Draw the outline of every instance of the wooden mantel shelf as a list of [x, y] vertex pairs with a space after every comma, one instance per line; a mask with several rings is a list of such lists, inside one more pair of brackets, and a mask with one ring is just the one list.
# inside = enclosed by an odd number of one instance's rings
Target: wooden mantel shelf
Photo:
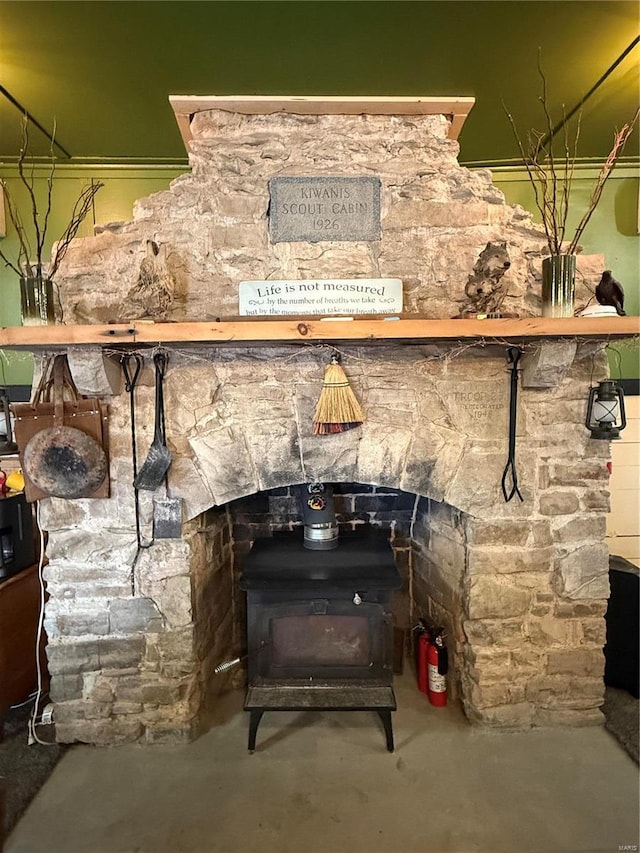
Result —
[[339, 320], [322, 320], [316, 317], [279, 317], [275, 319], [235, 318], [221, 321], [161, 323], [137, 321], [126, 324], [62, 325], [5, 327], [0, 329], [0, 348], [36, 350], [81, 345], [120, 346], [170, 344], [216, 345], [233, 343], [250, 345], [341, 341], [346, 342], [378, 342], [395, 341], [416, 342], [458, 340], [508, 340], [512, 342], [534, 338], [587, 338], [601, 340], [628, 338], [640, 335], [640, 317], [575, 318], [551, 319], [547, 318], [434, 320], [416, 317]]
[[450, 121], [449, 138], [456, 140], [468, 115], [476, 100], [472, 97], [427, 97], [333, 96], [266, 96], [244, 95], [209, 96], [187, 95], [169, 95], [169, 101], [174, 111], [187, 151], [192, 138], [191, 123], [196, 114], [203, 111], [222, 110], [245, 114], [261, 114], [286, 113], [302, 115], [355, 115], [359, 114], [380, 115], [446, 115]]

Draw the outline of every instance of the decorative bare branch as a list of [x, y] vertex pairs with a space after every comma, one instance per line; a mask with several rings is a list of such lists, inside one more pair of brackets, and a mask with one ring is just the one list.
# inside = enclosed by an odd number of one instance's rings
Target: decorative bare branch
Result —
[[[55, 120], [52, 128], [50, 147], [50, 158], [51, 164], [47, 180], [47, 203], [42, 230], [44, 235], [46, 234], [48, 226], [49, 216], [51, 211], [53, 191], [53, 182], [56, 166], [56, 161], [54, 151], [54, 146], [56, 130], [57, 128]], [[38, 273], [41, 274], [41, 269]], [[44, 246], [44, 241], [42, 245]]]
[[527, 149], [521, 139], [512, 116], [503, 103], [508, 120], [511, 124], [515, 139], [517, 144], [534, 193], [535, 203], [537, 208], [541, 215], [550, 253], [553, 254], [553, 232], [547, 216], [547, 208], [546, 204], [547, 194], [547, 174], [534, 155], [539, 144], [533, 142], [533, 137], [529, 133]]
[[[20, 180], [28, 198], [30, 226], [25, 225], [5, 179], [0, 179], [0, 184], [4, 191], [9, 219], [16, 233], [18, 241], [17, 258], [12, 260], [0, 248], [0, 259], [19, 276], [41, 277], [46, 273], [49, 278], [53, 278], [82, 223], [92, 208], [95, 196], [104, 183], [92, 181], [91, 185], [83, 188], [73, 207], [71, 218], [62, 236], [56, 245], [50, 265], [48, 269], [44, 255], [44, 251], [52, 206], [53, 188], [56, 165], [53, 147], [55, 136], [55, 123], [53, 132], [50, 153], [50, 165], [47, 177], [47, 188], [46, 203], [42, 213], [38, 208], [35, 190], [35, 163], [28, 153], [29, 147], [28, 119], [25, 114], [22, 123], [22, 137], [17, 167]], [[31, 240], [29, 234], [32, 230]]]
[[56, 245], [49, 271], [49, 277], [53, 279], [72, 241], [76, 236], [80, 226], [93, 206], [94, 199], [96, 194], [103, 185], [100, 181], [92, 184], [90, 186], [84, 187], [74, 206], [71, 219], [64, 233]]
[[592, 192], [587, 209], [578, 225], [574, 236], [567, 250], [568, 255], [575, 252], [579, 241], [588, 223], [600, 200], [605, 184], [614, 168], [615, 164], [636, 124], [640, 115], [640, 108], [630, 123], [624, 125], [620, 130], [615, 132], [612, 147], [608, 156], [600, 171], [596, 184]]
[[541, 81], [541, 94], [538, 99], [544, 115], [546, 128], [545, 134], [532, 128], [523, 142], [513, 118], [503, 102], [503, 107], [511, 125], [515, 140], [534, 193], [535, 205], [540, 213], [550, 255], [573, 254], [577, 250], [579, 241], [600, 199], [605, 184], [619, 157], [628, 138], [637, 122], [640, 110], [636, 114], [632, 121], [615, 134], [612, 148], [600, 172], [586, 211], [579, 223], [572, 239], [564, 249], [571, 191], [578, 154], [578, 144], [580, 136], [582, 112], [578, 111], [577, 122], [571, 139], [563, 106], [563, 153], [561, 157], [553, 151], [554, 125], [549, 107], [547, 82], [538, 53], [538, 71]]
[[25, 165], [27, 161], [29, 140], [28, 131], [28, 120], [26, 114], [22, 121], [22, 134], [21, 147], [18, 162], [18, 172], [22, 183], [25, 188], [31, 204], [31, 216], [34, 230], [37, 262], [36, 270], [36, 274], [41, 274], [41, 264], [42, 244], [43, 236], [40, 228], [37, 204], [35, 194], [34, 185], [33, 170], [30, 176], [25, 176]]
[[9, 193], [5, 179], [0, 179], [0, 184], [3, 189], [6, 202], [6, 206], [10, 221], [14, 228], [18, 236], [19, 242], [18, 257], [16, 265], [8, 258], [4, 252], [0, 249], [0, 256], [5, 264], [20, 276], [26, 271], [28, 276], [32, 274], [29, 263], [30, 251], [30, 245], [17, 208], [13, 199]]

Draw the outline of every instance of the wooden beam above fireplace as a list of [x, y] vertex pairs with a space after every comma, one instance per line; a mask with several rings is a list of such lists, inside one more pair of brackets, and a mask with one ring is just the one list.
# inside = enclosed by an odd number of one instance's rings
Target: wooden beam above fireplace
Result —
[[631, 338], [640, 335], [640, 316], [550, 319], [539, 317], [516, 319], [426, 319], [416, 314], [397, 318], [346, 318], [292, 317], [272, 319], [233, 318], [202, 322], [174, 322], [158, 323], [136, 320], [129, 323], [81, 325], [16, 326], [0, 328], [0, 348], [37, 350], [74, 345], [153, 344], [231, 344], [254, 345], [341, 341], [345, 343], [390, 342], [422, 343], [443, 341], [506, 340], [513, 342], [521, 339], [552, 338], [575, 338], [601, 340]]

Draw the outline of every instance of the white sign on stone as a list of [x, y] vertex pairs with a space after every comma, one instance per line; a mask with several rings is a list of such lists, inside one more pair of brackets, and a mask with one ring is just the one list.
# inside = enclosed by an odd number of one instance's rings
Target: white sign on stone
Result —
[[403, 298], [402, 283], [401, 279], [380, 278], [376, 279], [334, 279], [242, 281], [239, 286], [239, 316], [294, 315], [317, 315], [393, 314], [403, 311]]

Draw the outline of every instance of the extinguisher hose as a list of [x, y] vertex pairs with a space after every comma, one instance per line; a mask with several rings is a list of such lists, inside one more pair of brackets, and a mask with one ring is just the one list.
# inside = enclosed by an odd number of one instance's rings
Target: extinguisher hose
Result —
[[442, 675], [446, 675], [448, 672], [448, 649], [444, 646], [438, 646], [438, 674]]

